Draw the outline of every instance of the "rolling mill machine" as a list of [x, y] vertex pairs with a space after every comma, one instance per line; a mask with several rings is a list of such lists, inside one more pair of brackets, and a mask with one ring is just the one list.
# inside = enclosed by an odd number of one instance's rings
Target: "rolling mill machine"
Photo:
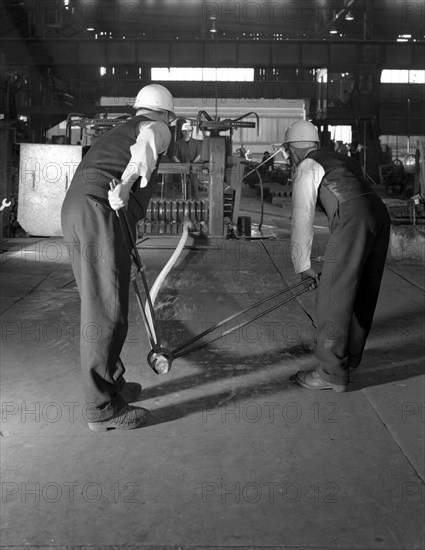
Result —
[[[159, 196], [151, 199], [145, 219], [140, 223], [140, 232], [144, 234], [161, 235], [177, 235], [182, 233], [184, 220], [190, 220], [200, 233], [212, 237], [222, 237], [227, 235], [230, 228], [236, 224], [238, 215], [244, 171], [243, 159], [232, 155], [232, 139], [233, 129], [242, 127], [251, 128], [259, 127], [258, 114], [251, 112], [234, 119], [214, 120], [206, 111], [199, 111], [196, 121], [197, 128], [204, 135], [202, 160], [197, 163], [184, 163], [160, 162], [158, 173], [163, 176]], [[164, 181], [168, 175], [180, 175], [182, 188], [181, 199], [167, 199], [167, 187]], [[187, 195], [186, 181], [194, 175], [206, 191], [201, 192], [201, 199], [190, 199]], [[254, 116], [257, 122], [242, 120], [250, 116]]]

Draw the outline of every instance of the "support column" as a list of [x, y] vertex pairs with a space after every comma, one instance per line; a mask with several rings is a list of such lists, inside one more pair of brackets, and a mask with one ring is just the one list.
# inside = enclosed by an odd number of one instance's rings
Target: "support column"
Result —
[[220, 136], [210, 137], [209, 154], [210, 173], [209, 177], [210, 181], [209, 190], [209, 235], [212, 237], [224, 237], [224, 182], [225, 160], [225, 138]]
[[[0, 204], [4, 198], [10, 200], [11, 194], [11, 175], [10, 170], [11, 166], [10, 149], [10, 143], [11, 131], [9, 125], [4, 121], [0, 121], [0, 141], [2, 145], [0, 148]], [[8, 227], [9, 213], [9, 206], [0, 213], [0, 251], [3, 251], [3, 238], [5, 227]]]

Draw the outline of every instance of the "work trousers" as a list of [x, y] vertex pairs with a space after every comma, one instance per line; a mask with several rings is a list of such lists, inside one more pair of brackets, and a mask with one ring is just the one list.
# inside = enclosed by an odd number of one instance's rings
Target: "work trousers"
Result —
[[349, 367], [357, 367], [361, 361], [367, 337], [370, 331], [377, 301], [388, 247], [390, 228], [390, 218], [386, 207], [377, 196], [371, 194], [361, 196], [341, 204], [330, 223], [330, 237], [326, 247], [324, 263], [316, 298], [317, 330], [316, 356], [319, 362], [317, 370], [324, 380], [337, 384], [347, 384]]
[[[85, 398], [91, 421], [107, 420], [124, 407], [125, 403], [119, 393], [125, 383], [124, 376], [125, 369], [119, 357], [126, 338], [128, 326], [129, 290], [131, 263], [128, 241], [125, 239], [115, 212], [109, 206], [107, 190], [95, 185], [74, 185], [68, 190], [62, 209], [62, 226], [64, 238], [81, 300], [81, 321], [80, 342], [81, 364]], [[136, 228], [136, 221], [128, 211], [132, 226]]]
[[198, 190], [199, 182], [199, 178], [197, 174], [190, 174], [190, 189], [189, 198], [193, 200], [199, 200], [199, 188]]

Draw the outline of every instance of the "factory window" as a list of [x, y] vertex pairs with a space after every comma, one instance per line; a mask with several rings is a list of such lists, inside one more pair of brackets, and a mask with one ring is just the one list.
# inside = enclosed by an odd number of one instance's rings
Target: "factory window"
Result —
[[425, 83], [425, 70], [397, 70], [383, 69], [381, 75], [381, 83], [402, 83], [417, 84], [421, 84]]
[[209, 68], [205, 67], [201, 68], [188, 68], [172, 67], [170, 68], [151, 68], [151, 79], [158, 81], [216, 81], [254, 81], [254, 68]]

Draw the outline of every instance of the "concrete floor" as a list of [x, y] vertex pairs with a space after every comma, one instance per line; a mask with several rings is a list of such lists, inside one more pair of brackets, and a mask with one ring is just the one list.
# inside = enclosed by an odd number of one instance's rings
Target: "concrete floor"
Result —
[[[136, 431], [95, 434], [87, 429], [79, 370], [79, 299], [61, 239], [25, 239], [6, 242], [8, 250], [2, 256], [2, 369], [2, 490], [1, 539], [3, 548], [119, 548], [164, 548], [383, 549], [424, 549], [424, 492], [424, 265], [388, 264], [373, 328], [361, 370], [354, 373], [347, 394], [305, 391], [289, 382], [291, 373], [314, 365], [314, 293], [308, 293], [204, 349], [176, 360], [169, 375], [159, 377], [146, 366], [147, 341], [133, 294], [129, 333], [122, 357], [127, 367], [127, 379], [144, 384], [144, 406], [153, 412], [152, 424]], [[280, 208], [267, 204], [264, 222], [279, 239], [260, 241], [192, 241], [159, 295], [158, 314], [168, 346], [174, 346], [225, 317], [296, 281], [289, 259], [289, 207]], [[140, 245], [151, 283], [170, 255], [177, 240], [152, 238]], [[317, 238], [313, 251], [318, 269], [327, 232], [324, 218], [319, 214], [316, 221]], [[259, 201], [247, 188], [241, 207], [258, 222]]]

